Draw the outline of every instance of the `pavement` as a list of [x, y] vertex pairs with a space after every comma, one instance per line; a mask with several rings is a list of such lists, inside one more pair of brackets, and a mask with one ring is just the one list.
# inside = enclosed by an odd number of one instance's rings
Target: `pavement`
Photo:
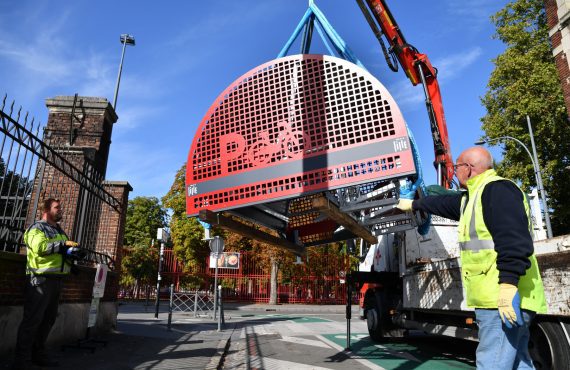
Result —
[[[284, 370], [288, 369], [303, 370], [407, 370], [474, 369], [475, 343], [452, 338], [427, 336], [422, 333], [409, 333], [406, 338], [392, 338], [380, 344], [372, 341], [368, 335], [365, 322], [357, 318], [358, 306], [352, 306], [351, 350], [346, 352], [346, 323], [344, 319], [345, 305], [308, 305], [288, 304], [278, 305], [225, 303], [225, 326], [218, 332], [218, 323], [208, 317], [194, 317], [193, 313], [173, 312], [170, 330], [168, 324], [167, 304], [163, 301], [158, 319], [154, 319], [154, 306], [133, 302], [128, 302], [120, 305], [116, 329], [99, 337], [94, 341], [82, 343], [82, 348], [66, 348], [62, 350], [60, 346], [51, 347], [50, 353], [61, 365], [53, 370], [144, 370], [205, 369], [238, 370], [263, 369]], [[11, 355], [0, 358], [0, 370], [11, 369]]]
[[[320, 313], [345, 313], [345, 305], [295, 305], [226, 304], [226, 323], [221, 331], [217, 331], [219, 325], [209, 317], [194, 318], [192, 313], [173, 312], [171, 329], [168, 329], [168, 317], [166, 304], [162, 303], [159, 318], [154, 319], [154, 306], [147, 306], [143, 303], [129, 302], [120, 304], [116, 330], [98, 337], [96, 341], [82, 342], [80, 348], [51, 348], [52, 357], [61, 364], [55, 369], [64, 370], [121, 370], [132, 369], [136, 370], [195, 369], [223, 369], [232, 338], [239, 344], [239, 334], [248, 323], [237, 319], [239, 311], [251, 311], [268, 314], [293, 312]], [[245, 359], [232, 356], [231, 360], [233, 365], [226, 363], [226, 368], [243, 368]], [[0, 362], [0, 369], [10, 369], [10, 363], [3, 358]], [[357, 312], [358, 307], [354, 306], [352, 311]], [[233, 354], [245, 351], [232, 351]]]

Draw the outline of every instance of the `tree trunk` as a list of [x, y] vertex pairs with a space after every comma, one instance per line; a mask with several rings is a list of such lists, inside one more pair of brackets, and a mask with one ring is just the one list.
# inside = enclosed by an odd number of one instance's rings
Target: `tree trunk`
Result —
[[270, 291], [270, 295], [269, 304], [273, 304], [273, 305], [277, 304], [277, 286], [278, 268], [278, 263], [276, 258], [272, 257], [271, 260], [271, 270]]

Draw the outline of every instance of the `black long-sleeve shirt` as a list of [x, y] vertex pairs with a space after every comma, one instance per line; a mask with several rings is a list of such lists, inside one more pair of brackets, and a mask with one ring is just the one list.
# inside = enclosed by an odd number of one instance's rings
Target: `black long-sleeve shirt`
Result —
[[[532, 237], [528, 228], [528, 219], [524, 208], [523, 195], [519, 188], [509, 180], [491, 182], [486, 185], [481, 197], [484, 221], [493, 239], [497, 255], [497, 267], [499, 271], [499, 283], [507, 283], [518, 285], [519, 278], [524, 275], [531, 264], [529, 258], [534, 252]], [[413, 202], [413, 208], [454, 220], [459, 221], [462, 193], [455, 195], [428, 196]]]

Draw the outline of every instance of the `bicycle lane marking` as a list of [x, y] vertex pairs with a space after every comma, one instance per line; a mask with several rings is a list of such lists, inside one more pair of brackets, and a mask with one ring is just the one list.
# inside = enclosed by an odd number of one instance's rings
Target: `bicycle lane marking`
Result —
[[[368, 334], [353, 334], [351, 337], [351, 357], [362, 359], [377, 365], [386, 370], [398, 369], [407, 366], [411, 366], [416, 370], [464, 369], [475, 369], [471, 365], [431, 352], [410, 344], [401, 342], [396, 342], [379, 344], [375, 343], [369, 338]], [[346, 334], [323, 334], [322, 337], [328, 344], [336, 344], [335, 348], [343, 351], [346, 344]]]

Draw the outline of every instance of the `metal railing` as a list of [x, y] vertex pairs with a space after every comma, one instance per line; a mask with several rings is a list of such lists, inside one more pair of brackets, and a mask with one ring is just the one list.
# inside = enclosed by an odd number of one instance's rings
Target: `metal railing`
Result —
[[207, 317], [214, 318], [214, 296], [212, 292], [206, 291], [195, 291], [193, 292], [172, 292], [171, 303], [172, 311], [186, 312], [193, 313], [193, 317]]
[[14, 102], [7, 106], [5, 96], [0, 106], [0, 250], [18, 253], [24, 245], [22, 239], [25, 230], [39, 215], [38, 209], [41, 200], [50, 197], [61, 199], [63, 207], [67, 211], [61, 224], [71, 239], [79, 242], [83, 248], [107, 252], [115, 249], [116, 240], [109, 240], [109, 230], [101, 225], [105, 225], [116, 212], [121, 213], [121, 203], [103, 187], [104, 175], [85, 154], [87, 149], [74, 147], [73, 142], [50, 144], [50, 139], [56, 135], [32, 119], [28, 121], [28, 113], [21, 119], [21, 108], [14, 112]]
[[221, 295], [221, 286], [216, 289], [216, 293], [218, 296], [218, 312], [216, 312], [216, 308], [214, 302], [214, 295], [208, 291], [182, 292], [174, 293], [174, 284], [170, 284], [170, 291], [169, 310], [167, 327], [170, 332], [171, 329], [173, 311], [186, 312], [193, 312], [195, 318], [200, 317], [206, 317], [217, 321], [218, 326], [217, 331], [221, 331], [225, 322], [223, 305]]

